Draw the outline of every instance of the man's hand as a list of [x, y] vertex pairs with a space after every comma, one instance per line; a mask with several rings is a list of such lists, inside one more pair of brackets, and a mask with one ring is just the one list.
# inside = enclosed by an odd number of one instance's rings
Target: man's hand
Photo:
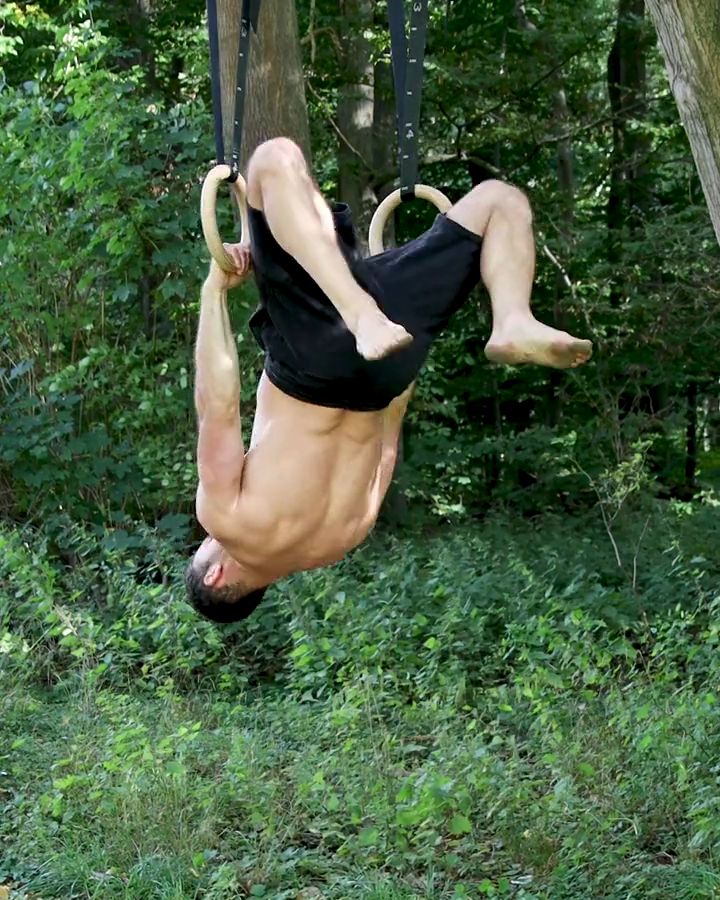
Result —
[[223, 247], [228, 255], [234, 262], [236, 269], [232, 272], [225, 272], [215, 261], [211, 259], [208, 281], [214, 286], [221, 290], [227, 291], [239, 285], [248, 277], [252, 267], [250, 248], [248, 244], [234, 244], [224, 243]]

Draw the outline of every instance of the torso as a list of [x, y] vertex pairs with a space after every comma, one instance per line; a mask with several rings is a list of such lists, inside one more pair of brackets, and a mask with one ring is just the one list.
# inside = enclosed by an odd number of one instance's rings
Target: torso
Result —
[[217, 536], [236, 561], [252, 565], [255, 570], [266, 568], [274, 577], [335, 562], [364, 539], [372, 527], [392, 476], [401, 420], [408, 398], [400, 398], [386, 410], [375, 412], [352, 412], [307, 404], [283, 393], [263, 375], [257, 393], [257, 406], [250, 447], [246, 453], [240, 495], [228, 526], [228, 534]]

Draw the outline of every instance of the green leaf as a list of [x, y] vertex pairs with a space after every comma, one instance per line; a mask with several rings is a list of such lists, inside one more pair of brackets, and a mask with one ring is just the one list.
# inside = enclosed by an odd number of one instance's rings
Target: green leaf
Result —
[[375, 846], [378, 842], [380, 835], [379, 827], [369, 826], [361, 830], [358, 837], [358, 842], [361, 847], [368, 847]]
[[454, 835], [459, 835], [471, 833], [472, 829], [472, 825], [469, 819], [465, 816], [461, 814], [455, 814], [452, 818], [449, 824], [449, 832]]

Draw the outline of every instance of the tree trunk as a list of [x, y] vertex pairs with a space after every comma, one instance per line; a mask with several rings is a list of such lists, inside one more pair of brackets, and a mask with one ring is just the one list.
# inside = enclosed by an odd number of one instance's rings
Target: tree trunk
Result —
[[[608, 261], [616, 268], [622, 256], [623, 232], [627, 226], [632, 231], [640, 222], [648, 201], [647, 178], [645, 159], [648, 148], [648, 138], [632, 124], [643, 119], [646, 113], [646, 86], [644, 0], [619, 0], [615, 37], [607, 61], [607, 83], [612, 116], [613, 144], [610, 186], [607, 209], [608, 245]], [[616, 305], [620, 301], [621, 288], [613, 288], [612, 299]]]
[[140, 63], [146, 70], [149, 86], [155, 89], [157, 82], [154, 47], [149, 36], [149, 27], [151, 23], [153, 14], [153, 0], [136, 0], [134, 11], [134, 17], [137, 24], [137, 29], [136, 33], [138, 37], [137, 44], [140, 55]]
[[720, 243], [720, 107], [720, 69], [718, 62], [720, 19], [716, 0], [648, 0], [648, 8], [657, 30], [665, 60], [671, 87], [687, 134], [703, 188], [716, 236]]
[[[575, 205], [574, 155], [570, 130], [570, 117], [565, 89], [559, 75], [556, 75], [553, 109], [554, 126], [557, 136], [557, 168], [559, 205], [562, 211], [558, 224], [560, 243], [560, 259], [564, 270], [555, 269], [553, 300], [553, 321], [556, 327], [565, 330], [567, 323], [563, 302], [572, 292], [571, 268], [573, 256]], [[561, 391], [564, 381], [559, 371], [551, 369], [548, 378], [548, 400], [545, 419], [550, 428], [559, 425], [562, 414], [562, 396]]]
[[337, 119], [340, 132], [338, 150], [338, 198], [351, 206], [361, 246], [366, 250], [366, 238], [375, 202], [375, 196], [372, 187], [372, 171], [374, 84], [371, 42], [367, 35], [373, 19], [373, 0], [342, 0], [340, 5], [345, 25], [343, 41], [344, 65], [344, 80], [339, 92]]
[[[373, 75], [373, 108], [371, 142], [371, 159], [373, 170], [373, 197], [379, 203], [394, 189], [394, 181], [379, 182], [377, 178], [396, 170], [395, 150], [397, 139], [392, 73], [390, 63], [385, 60], [379, 60], [375, 63]], [[409, 502], [401, 487], [405, 450], [411, 437], [407, 416], [403, 422], [398, 448], [397, 462], [393, 479], [382, 507], [383, 519], [390, 525], [401, 526], [407, 523], [409, 515]], [[395, 244], [395, 220], [394, 215], [389, 218], [384, 235], [384, 245], [389, 248]], [[381, 27], [387, 27], [384, 18]]]
[[698, 458], [698, 416], [697, 412], [698, 402], [698, 382], [693, 379], [687, 384], [686, 445], [685, 472], [685, 488], [689, 496], [693, 495], [696, 489], [696, 478]]
[[709, 384], [708, 389], [708, 393], [703, 402], [704, 412], [703, 443], [703, 448], [705, 452], [715, 451], [720, 445], [720, 398], [719, 385], [716, 378], [711, 378]]
[[[258, 34], [253, 36], [247, 90], [244, 129], [239, 167], [244, 170], [250, 155], [257, 145], [272, 137], [285, 136], [297, 141], [310, 164], [310, 142], [295, 4], [294, 0], [263, 0], [259, 19]], [[226, 155], [229, 159], [232, 140], [236, 86], [237, 52], [239, 41], [241, 0], [218, 0], [218, 18], [223, 124]]]
[[[565, 330], [566, 324], [563, 303], [571, 284], [569, 271], [574, 238], [575, 190], [573, 145], [569, 132], [569, 111], [559, 55], [547, 33], [540, 31], [528, 17], [524, 0], [515, 0], [515, 15], [521, 30], [535, 39], [545, 67], [554, 69], [551, 81], [553, 92], [553, 129], [557, 137], [556, 151], [557, 156], [558, 206], [561, 214], [558, 219], [558, 231], [560, 239], [560, 258], [564, 269], [556, 268], [553, 303], [553, 322], [556, 327]], [[563, 382], [561, 374], [555, 370], [551, 370], [548, 377], [548, 394], [545, 415], [546, 424], [554, 428], [559, 422], [562, 414], [560, 389]]]

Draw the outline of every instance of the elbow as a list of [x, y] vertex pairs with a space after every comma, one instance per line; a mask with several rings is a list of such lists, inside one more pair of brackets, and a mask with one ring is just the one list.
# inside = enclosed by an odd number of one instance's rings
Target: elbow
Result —
[[238, 378], [227, 377], [214, 379], [209, 381], [203, 378], [198, 378], [195, 385], [194, 395], [195, 403], [198, 412], [205, 409], [214, 408], [234, 407], [237, 412], [240, 398], [240, 387]]
[[216, 392], [208, 393], [196, 388], [195, 395], [195, 404], [197, 413], [200, 420], [206, 417], [221, 420], [233, 419], [237, 417], [239, 409], [239, 391], [231, 391], [220, 393]]

